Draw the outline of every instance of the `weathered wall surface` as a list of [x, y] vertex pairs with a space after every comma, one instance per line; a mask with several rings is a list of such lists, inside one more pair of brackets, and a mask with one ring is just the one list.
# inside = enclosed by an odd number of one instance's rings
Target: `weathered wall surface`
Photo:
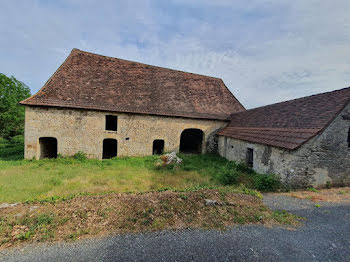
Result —
[[343, 119], [342, 115], [350, 115], [350, 106], [349, 104], [324, 131], [296, 150], [286, 150], [269, 146], [242, 141], [221, 136], [219, 138], [219, 154], [230, 160], [241, 162], [245, 162], [247, 148], [254, 148], [254, 162], [253, 167], [257, 172], [264, 173], [274, 173], [279, 174], [284, 182], [293, 187], [302, 187], [324, 185], [328, 181], [335, 185], [350, 185], [350, 149], [348, 146], [348, 133], [350, 125], [350, 121]]
[[[202, 152], [215, 150], [215, 140], [212, 134], [218, 129], [226, 125], [226, 121], [202, 120], [183, 118], [131, 114], [69, 109], [61, 109], [49, 107], [26, 107], [25, 120], [25, 159], [40, 158], [39, 137], [56, 137], [58, 144], [58, 153], [64, 155], [73, 155], [80, 151], [85, 152], [88, 157], [102, 159], [102, 147], [103, 139], [108, 138], [113, 138], [118, 140], [118, 156], [127, 156], [152, 155], [153, 140], [157, 139], [163, 139], [165, 143], [164, 151], [179, 151], [180, 137], [183, 130], [189, 128], [196, 128], [201, 129], [204, 133]], [[105, 115], [118, 115], [118, 128], [117, 132], [109, 131], [105, 131]]]

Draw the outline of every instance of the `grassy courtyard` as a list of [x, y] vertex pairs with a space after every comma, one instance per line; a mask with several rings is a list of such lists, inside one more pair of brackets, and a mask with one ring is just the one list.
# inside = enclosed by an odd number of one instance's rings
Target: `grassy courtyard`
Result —
[[96, 160], [89, 160], [83, 161], [72, 159], [60, 159], [33, 161], [0, 161], [0, 202], [13, 202], [36, 198], [45, 198], [53, 196], [65, 196], [82, 192], [97, 193], [113, 191], [120, 192], [142, 192], [158, 190], [167, 188], [182, 189], [201, 186], [208, 186], [216, 184], [211, 178], [210, 173], [200, 172], [200, 170], [192, 171], [180, 170], [176, 171], [168, 170], [157, 170], [153, 167], [156, 157], [145, 157], [141, 158], [126, 158], [102, 161]]
[[247, 187], [260, 190], [268, 189], [274, 186], [270, 176], [255, 174], [242, 165], [237, 165], [216, 155], [180, 155], [184, 162], [177, 168], [157, 168], [155, 164], [157, 156], [121, 158], [106, 160], [88, 160], [81, 156], [66, 158], [35, 160], [23, 160], [23, 144], [19, 139], [11, 142], [3, 140], [0, 144], [0, 203], [5, 202], [11, 203], [57, 196], [67, 196], [82, 193], [98, 194], [105, 192], [138, 192], [159, 191], [168, 189], [179, 190], [185, 190], [203, 188], [211, 188], [223, 185], [236, 185], [243, 184]]
[[[9, 141], [0, 139], [0, 203], [18, 203], [12, 206], [5, 204], [0, 210], [0, 249], [24, 242], [71, 240], [91, 236], [119, 233], [190, 228], [217, 228], [224, 229], [229, 225], [250, 223], [298, 225], [298, 218], [284, 211], [271, 211], [262, 202], [261, 195], [256, 189], [264, 191], [277, 189], [279, 185], [278, 180], [272, 175], [257, 174], [242, 164], [237, 164], [215, 155], [180, 155], [183, 161], [179, 166], [156, 166], [159, 156], [120, 158], [105, 160], [87, 160], [82, 153], [66, 158], [35, 160], [23, 160], [23, 141], [20, 137]], [[215, 205], [206, 205], [207, 198], [215, 201]]]

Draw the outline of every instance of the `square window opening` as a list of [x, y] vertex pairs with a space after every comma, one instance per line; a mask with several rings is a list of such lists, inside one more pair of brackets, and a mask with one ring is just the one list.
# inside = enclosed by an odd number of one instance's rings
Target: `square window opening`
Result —
[[106, 123], [105, 130], [110, 131], [117, 131], [117, 129], [118, 117], [113, 115], [106, 115]]

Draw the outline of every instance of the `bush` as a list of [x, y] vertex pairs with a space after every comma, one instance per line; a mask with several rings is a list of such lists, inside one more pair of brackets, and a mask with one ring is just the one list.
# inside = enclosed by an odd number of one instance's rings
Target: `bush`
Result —
[[219, 174], [218, 177], [219, 182], [224, 185], [233, 185], [238, 183], [239, 173], [237, 170], [236, 165], [232, 162], [231, 162], [227, 164]]
[[7, 140], [4, 138], [0, 136], [0, 144], [4, 144], [7, 143]]
[[87, 157], [85, 153], [80, 151], [78, 152], [77, 153], [73, 155], [73, 159], [80, 161], [82, 161], [82, 162], [87, 160]]
[[5, 160], [3, 161], [12, 160], [16, 160], [23, 159], [24, 155], [24, 145], [23, 136], [17, 136], [10, 140], [0, 137], [0, 160]]
[[261, 191], [265, 192], [270, 191], [276, 191], [281, 188], [282, 185], [280, 181], [279, 177], [274, 174], [261, 174], [257, 173], [252, 169], [248, 167], [243, 163], [236, 164], [235, 162], [231, 161], [223, 165], [218, 166], [216, 170], [218, 174], [216, 177], [219, 183], [223, 185], [235, 185], [242, 184], [249, 188], [252, 188]]
[[14, 144], [24, 144], [24, 136], [22, 135], [18, 135], [11, 138], [11, 143]]
[[253, 169], [249, 167], [244, 163], [238, 163], [237, 166], [237, 171], [244, 173], [250, 174], [254, 174], [255, 173]]
[[253, 178], [254, 184], [255, 189], [266, 192], [267, 191], [274, 191], [278, 190], [281, 186], [281, 183], [279, 177], [274, 174], [255, 174]]

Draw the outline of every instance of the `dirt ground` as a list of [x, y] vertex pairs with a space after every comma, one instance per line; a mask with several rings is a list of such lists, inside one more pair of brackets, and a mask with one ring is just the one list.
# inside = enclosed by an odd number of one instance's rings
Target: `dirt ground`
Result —
[[38, 203], [23, 203], [0, 209], [0, 249], [23, 243], [39, 242], [68, 241], [95, 236], [107, 235], [112, 233], [117, 234], [157, 231], [167, 229], [203, 228], [208, 229], [213, 228], [224, 229], [228, 226], [236, 224], [282, 224], [291, 225], [298, 224], [297, 218], [284, 211], [274, 212], [267, 208], [258, 196], [231, 192], [226, 189], [218, 190], [202, 189], [197, 191], [185, 192], [175, 192], [171, 191], [146, 193], [142, 194], [112, 193], [101, 195], [88, 195], [78, 196], [71, 199]]
[[[341, 262], [350, 261], [350, 204], [346, 203], [324, 202], [320, 201], [316, 203], [308, 199], [301, 199], [282, 194], [264, 194], [263, 203], [273, 211], [285, 210], [303, 218], [302, 225], [292, 230], [283, 226], [265, 226], [265, 224], [254, 224], [236, 225], [225, 230], [207, 230], [197, 229], [165, 230], [154, 232], [112, 235], [104, 238], [90, 237], [92, 238], [70, 242], [35, 243], [0, 250], [0, 260], [9, 262], [56, 261], [143, 261], [231, 261], [251, 261], [262, 262], [281, 261], [302, 262], [337, 261]], [[327, 195], [339, 190], [333, 189], [329, 193], [325, 191], [321, 192]], [[344, 196], [341, 192], [339, 195]]]
[[350, 203], [350, 187], [339, 187], [341, 188], [321, 189], [315, 189], [311, 188], [307, 190], [295, 191], [286, 193], [282, 193], [282, 195], [285, 195], [294, 197], [300, 199], [308, 199], [312, 201], [317, 202], [321, 201], [323, 202], [344, 203]]

